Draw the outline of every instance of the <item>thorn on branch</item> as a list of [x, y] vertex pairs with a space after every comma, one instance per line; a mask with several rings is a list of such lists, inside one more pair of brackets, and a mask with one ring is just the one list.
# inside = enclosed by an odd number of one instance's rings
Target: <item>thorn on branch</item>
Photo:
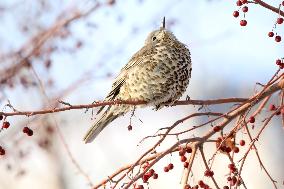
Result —
[[5, 106], [9, 107], [10, 108], [15, 112], [20, 112], [14, 108], [11, 103], [9, 99], [8, 102]]
[[267, 85], [262, 84], [259, 82], [257, 82], [256, 85], [260, 85], [261, 87], [265, 87]]
[[69, 103], [59, 100], [58, 102], [62, 104], [67, 106], [71, 107], [73, 106]]

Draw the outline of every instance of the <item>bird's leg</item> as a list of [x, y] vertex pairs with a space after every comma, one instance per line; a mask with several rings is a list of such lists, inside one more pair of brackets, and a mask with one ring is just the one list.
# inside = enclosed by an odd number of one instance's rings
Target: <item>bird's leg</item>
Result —
[[190, 96], [188, 94], [186, 97], [187, 102], [188, 101], [190, 100]]

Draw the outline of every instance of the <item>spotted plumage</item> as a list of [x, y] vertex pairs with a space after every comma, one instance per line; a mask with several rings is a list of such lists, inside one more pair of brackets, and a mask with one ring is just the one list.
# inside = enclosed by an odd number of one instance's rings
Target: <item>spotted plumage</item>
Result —
[[[172, 105], [175, 101], [179, 99], [186, 90], [191, 76], [191, 62], [190, 53], [187, 47], [176, 38], [173, 33], [165, 29], [165, 24], [163, 21], [163, 25], [161, 28], [150, 33], [147, 38], [143, 47], [139, 51], [134, 54], [127, 64], [123, 67], [113, 83], [112, 88], [108, 95], [106, 96], [105, 101], [120, 100], [134, 100], [145, 101], [148, 103], [140, 106], [154, 106], [156, 110], [166, 106]], [[85, 143], [91, 142], [111, 121], [131, 110], [134, 107], [130, 105], [113, 105], [108, 107], [107, 107], [100, 117], [89, 130], [84, 138]], [[106, 107], [100, 107], [102, 108], [97, 112], [99, 113]]]

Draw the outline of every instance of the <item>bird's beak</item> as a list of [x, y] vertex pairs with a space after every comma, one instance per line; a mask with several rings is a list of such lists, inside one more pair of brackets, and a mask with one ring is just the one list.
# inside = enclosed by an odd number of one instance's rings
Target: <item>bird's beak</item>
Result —
[[165, 17], [163, 17], [162, 23], [162, 27], [161, 25], [160, 29], [165, 29]]

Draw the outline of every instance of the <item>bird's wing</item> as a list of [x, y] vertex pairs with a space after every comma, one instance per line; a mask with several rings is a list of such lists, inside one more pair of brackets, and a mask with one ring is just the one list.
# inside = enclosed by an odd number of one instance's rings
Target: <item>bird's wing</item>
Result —
[[[119, 94], [121, 86], [125, 83], [125, 80], [129, 72], [132, 68], [140, 65], [148, 59], [147, 57], [152, 56], [153, 52], [153, 50], [152, 46], [143, 46], [139, 51], [135, 53], [129, 61], [121, 70], [119, 74], [114, 81], [112, 85], [112, 89], [111, 90], [106, 97], [104, 101], [109, 101], [114, 100], [117, 95]], [[98, 114], [102, 111], [105, 106], [102, 106], [97, 113]]]

